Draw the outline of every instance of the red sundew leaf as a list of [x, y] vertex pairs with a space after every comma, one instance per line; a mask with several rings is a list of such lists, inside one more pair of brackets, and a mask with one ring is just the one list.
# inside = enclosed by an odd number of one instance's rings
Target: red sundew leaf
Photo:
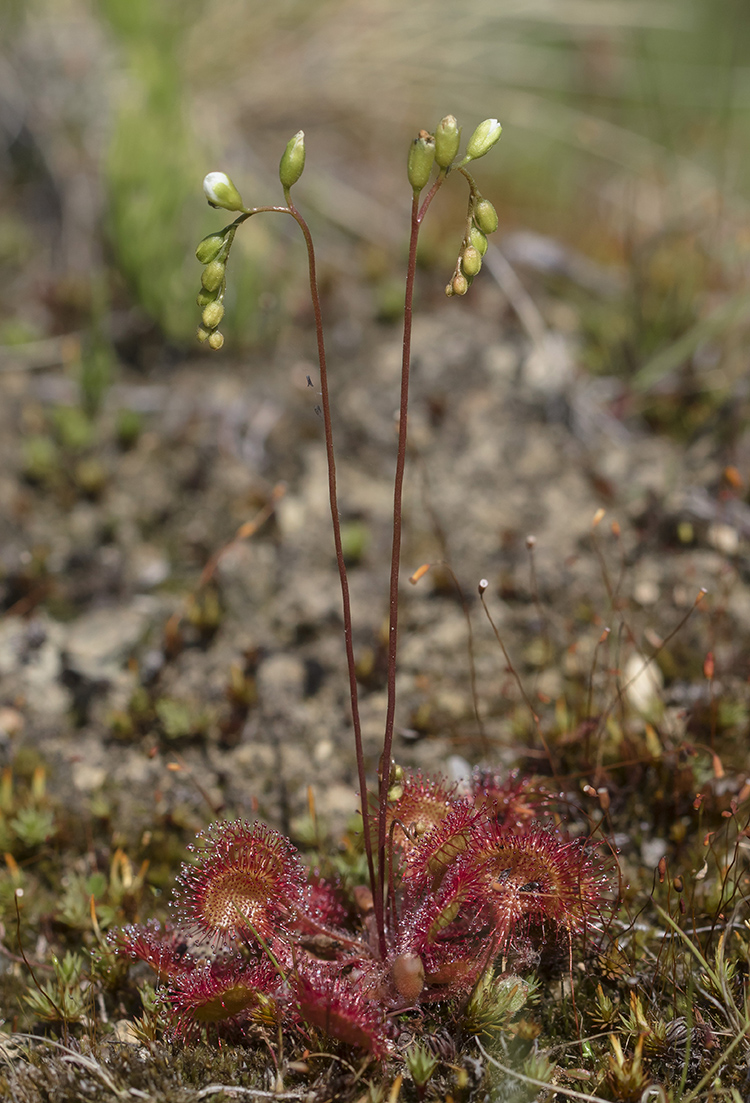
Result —
[[505, 831], [494, 825], [474, 837], [469, 861], [483, 881], [487, 900], [491, 900], [499, 933], [504, 941], [510, 941], [519, 927], [533, 923], [550, 924], [577, 934], [599, 915], [603, 873], [595, 864], [590, 850], [578, 840], [567, 840], [552, 830], [538, 827], [519, 835]]
[[535, 786], [531, 779], [520, 774], [516, 769], [505, 775], [498, 771], [475, 767], [472, 778], [472, 788], [476, 805], [485, 805], [489, 814], [503, 827], [520, 827], [529, 823], [538, 812], [539, 807], [549, 802], [548, 795]]
[[195, 969], [195, 962], [189, 953], [185, 932], [167, 923], [163, 930], [157, 921], [153, 920], [144, 926], [130, 925], [121, 930], [110, 932], [106, 940], [118, 954], [141, 960], [148, 964], [161, 980], [168, 980]]
[[276, 1020], [276, 1003], [274, 996], [280, 986], [280, 980], [271, 963], [265, 960], [250, 965], [240, 956], [218, 960], [195, 968], [190, 972], [174, 978], [170, 984], [168, 994], [174, 1013], [173, 1031], [176, 1036], [191, 1037], [199, 1025], [217, 1023], [240, 1017], [261, 1019], [272, 1022]]
[[487, 812], [485, 808], [476, 809], [469, 801], [455, 799], [448, 815], [422, 839], [420, 843], [407, 854], [404, 875], [405, 881], [412, 881], [420, 885], [424, 882], [430, 882], [435, 889], [448, 868], [456, 862], [470, 847], [473, 834], [479, 825], [488, 825]]
[[420, 894], [411, 886], [404, 899], [399, 933], [398, 950], [401, 955], [410, 954], [418, 955], [423, 962], [426, 984], [422, 1000], [444, 999], [471, 986], [490, 957], [497, 939], [492, 908], [485, 898], [487, 894], [480, 874], [467, 860], [450, 867], [436, 891], [426, 885]]
[[385, 1056], [390, 1047], [383, 1010], [377, 1001], [366, 999], [353, 981], [322, 966], [297, 975], [295, 992], [298, 1010], [304, 1022], [321, 1030], [329, 1036], [379, 1057]]
[[184, 866], [179, 877], [174, 907], [180, 921], [208, 939], [213, 945], [243, 938], [271, 939], [285, 935], [285, 926], [303, 903], [305, 896], [305, 876], [301, 860], [285, 837], [262, 824], [236, 821], [213, 824], [201, 837], [193, 848], [199, 857], [195, 866]]
[[429, 779], [418, 772], [404, 776], [402, 795], [396, 800], [389, 803], [386, 815], [386, 829], [389, 833], [394, 823], [392, 835], [394, 846], [406, 854], [411, 853], [424, 837], [445, 820], [455, 803], [456, 785], [449, 785], [443, 778]]
[[346, 926], [348, 918], [348, 912], [341, 899], [336, 885], [328, 881], [320, 875], [318, 871], [314, 871], [311, 875], [304, 907], [298, 916], [297, 927], [303, 930], [311, 926], [308, 919], [318, 924], [323, 924], [328, 927], [341, 928]]

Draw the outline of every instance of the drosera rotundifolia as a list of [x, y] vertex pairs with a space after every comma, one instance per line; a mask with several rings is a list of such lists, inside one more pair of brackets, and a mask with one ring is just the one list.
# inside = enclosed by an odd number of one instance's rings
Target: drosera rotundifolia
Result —
[[349, 590], [337, 493], [336, 460], [322, 314], [312, 234], [290, 193], [305, 168], [305, 134], [300, 130], [287, 144], [278, 167], [285, 204], [246, 208], [238, 189], [223, 172], [209, 172], [203, 185], [211, 206], [236, 213], [234, 221], [200, 241], [196, 254], [203, 266], [198, 339], [219, 351], [230, 255], [238, 229], [259, 213], [283, 214], [296, 220], [305, 240], [316, 333], [332, 527], [340, 582], [354, 744], [360, 795], [361, 827], [347, 863], [321, 853], [309, 868], [288, 838], [262, 823], [217, 822], [199, 837], [179, 878], [171, 924], [132, 925], [109, 936], [119, 954], [146, 961], [164, 983], [163, 998], [174, 1036], [193, 1038], [207, 1025], [236, 1040], [284, 1030], [310, 1045], [319, 1033], [381, 1059], [398, 1052], [405, 1022], [441, 1019], [457, 1032], [481, 1034], [487, 1021], [505, 1024], [522, 1008], [533, 986], [533, 967], [549, 947], [561, 947], [564, 960], [572, 959], [574, 942], [599, 929], [609, 886], [604, 862], [594, 841], [567, 836], [565, 804], [525, 776], [478, 769], [464, 786], [402, 770], [392, 759], [396, 690], [403, 489], [407, 452], [413, 302], [419, 232], [429, 208], [448, 179], [463, 179], [469, 194], [455, 268], [446, 287], [447, 296], [464, 296], [481, 269], [488, 237], [498, 226], [497, 210], [482, 194], [468, 167], [491, 151], [502, 134], [498, 120], [488, 118], [476, 128], [461, 156], [461, 131], [454, 116], [446, 116], [432, 133], [422, 129], [409, 148], [406, 173], [412, 194], [410, 236], [406, 274], [390, 574], [386, 714], [376, 787], [370, 792], [361, 729]]

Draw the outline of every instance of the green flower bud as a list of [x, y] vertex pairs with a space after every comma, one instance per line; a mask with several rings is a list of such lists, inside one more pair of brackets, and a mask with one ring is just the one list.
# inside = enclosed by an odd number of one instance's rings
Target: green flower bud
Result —
[[279, 172], [280, 181], [285, 190], [291, 188], [300, 178], [304, 169], [305, 157], [304, 131], [300, 130], [289, 141], [280, 161]]
[[482, 199], [477, 204], [474, 210], [474, 220], [478, 228], [485, 234], [493, 233], [498, 228], [498, 218], [497, 213], [493, 205], [487, 199]]
[[200, 325], [197, 330], [196, 336], [198, 341], [202, 343], [208, 340], [211, 335], [211, 331], [204, 326]]
[[466, 157], [470, 160], [478, 159], [486, 154], [494, 146], [501, 136], [502, 128], [497, 119], [488, 119], [479, 124], [469, 141], [466, 151]]
[[452, 280], [445, 286], [445, 295], [448, 297], [452, 297], [456, 294], [453, 288]]
[[[461, 268], [464, 275], [468, 277], [475, 277], [479, 272], [482, 265], [482, 259], [478, 250], [472, 246], [468, 246], [463, 252], [461, 256]], [[207, 310], [212, 309], [208, 306]], [[204, 313], [204, 322], [205, 320], [205, 311]]]
[[209, 172], [203, 180], [203, 189], [209, 204], [215, 208], [220, 208], [232, 211], [244, 211], [244, 207], [242, 199], [236, 187], [228, 176], [222, 172]]
[[224, 336], [218, 331], [214, 331], [209, 335], [208, 342], [209, 346], [212, 350], [217, 351], [224, 345]]
[[219, 289], [209, 291], [202, 289], [198, 294], [196, 300], [198, 306], [202, 308], [215, 301], [219, 293]]
[[454, 295], [462, 296], [466, 294], [469, 286], [469, 282], [465, 276], [459, 273], [452, 278], [451, 284]]
[[200, 242], [196, 249], [196, 257], [201, 263], [205, 265], [209, 263], [217, 257], [224, 245], [225, 241], [224, 233], [210, 233]]
[[206, 291], [211, 292], [218, 290], [221, 286], [224, 280], [225, 274], [225, 264], [219, 260], [214, 260], [205, 267], [201, 279], [202, 285]]
[[488, 247], [488, 241], [486, 235], [479, 229], [475, 226], [472, 226], [470, 233], [470, 244], [479, 252], [480, 256], [484, 256]]
[[450, 166], [457, 154], [460, 141], [461, 131], [454, 116], [450, 115], [442, 119], [435, 132], [435, 158], [437, 165], [441, 168], [446, 168]]
[[435, 158], [435, 139], [426, 130], [421, 130], [418, 137], [412, 142], [409, 153], [407, 169], [407, 173], [409, 182], [415, 192], [421, 191], [428, 182]]
[[215, 329], [221, 321], [224, 315], [224, 306], [218, 302], [212, 302], [205, 307], [202, 316], [203, 325], [209, 329]]

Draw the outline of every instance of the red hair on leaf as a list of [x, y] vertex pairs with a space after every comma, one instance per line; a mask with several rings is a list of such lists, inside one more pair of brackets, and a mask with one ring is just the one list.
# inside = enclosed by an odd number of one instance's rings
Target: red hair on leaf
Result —
[[471, 781], [474, 802], [477, 807], [484, 805], [489, 817], [502, 827], [509, 829], [525, 828], [537, 814], [539, 807], [549, 803], [549, 796], [528, 778], [523, 776], [517, 769], [505, 774], [499, 771], [485, 768], [475, 767]]
[[399, 943], [400, 954], [412, 953], [418, 955], [423, 963], [425, 979], [425, 992], [423, 998], [441, 999], [470, 987], [487, 958], [488, 948], [496, 937], [491, 907], [480, 872], [468, 861], [453, 864], [446, 873], [437, 891], [426, 889], [419, 900], [413, 892], [405, 906]]
[[229, 1020], [248, 1019], [273, 1024], [277, 1019], [276, 1001], [272, 996], [280, 984], [278, 975], [270, 962], [265, 959], [251, 965], [238, 955], [228, 959], [221, 959], [196, 968], [190, 973], [174, 978], [169, 987], [168, 997], [174, 1013], [174, 1036], [192, 1037], [201, 1024], [215, 1024]]
[[161, 980], [165, 981], [190, 972], [196, 967], [196, 962], [188, 951], [188, 942], [184, 931], [168, 923], [163, 927], [155, 920], [151, 920], [145, 926], [131, 925], [108, 935], [107, 942], [120, 955], [142, 960], [151, 967]]
[[552, 926], [573, 934], [580, 933], [598, 914], [602, 874], [595, 864], [591, 851], [581, 841], [565, 839], [553, 830], [537, 826], [518, 835], [492, 824], [474, 836], [469, 862], [484, 884], [484, 899], [492, 905], [501, 944], [510, 942], [519, 929], [522, 936], [530, 925]]
[[306, 879], [300, 858], [285, 837], [260, 823], [251, 825], [243, 821], [215, 823], [201, 837], [194, 848], [199, 858], [194, 866], [184, 866], [179, 878], [174, 907], [183, 922], [213, 945], [259, 936], [270, 941], [285, 934], [285, 927], [304, 900]]
[[456, 785], [450, 785], [442, 778], [430, 779], [418, 772], [405, 775], [401, 784], [402, 794], [396, 799], [389, 802], [386, 814], [386, 834], [390, 832], [391, 825], [395, 825], [392, 834], [394, 847], [406, 854], [411, 853], [421, 840], [446, 819], [456, 803]]
[[364, 1050], [376, 1057], [383, 1057], [390, 1049], [384, 1014], [375, 1001], [367, 999], [353, 981], [323, 966], [318, 966], [297, 975], [296, 980], [296, 997], [298, 1010], [304, 1022], [322, 1031], [330, 1037]]
[[304, 931], [310, 920], [316, 930], [318, 925], [322, 924], [327, 927], [340, 928], [346, 927], [349, 919], [347, 908], [344, 906], [338, 886], [332, 883], [321, 876], [318, 870], [310, 872], [308, 890], [303, 911], [298, 915], [298, 927]]
[[456, 799], [445, 818], [430, 831], [407, 855], [404, 876], [405, 882], [415, 882], [421, 886], [430, 883], [433, 889], [438, 886], [447, 869], [470, 849], [470, 842], [477, 826], [485, 822], [486, 816], [484, 809], [477, 810], [468, 801]]

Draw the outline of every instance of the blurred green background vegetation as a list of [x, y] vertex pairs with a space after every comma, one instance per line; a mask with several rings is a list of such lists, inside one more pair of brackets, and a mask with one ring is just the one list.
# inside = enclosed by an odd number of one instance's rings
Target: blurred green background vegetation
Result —
[[[543, 276], [546, 292], [570, 302], [588, 368], [627, 377], [644, 390], [674, 370], [719, 373], [725, 390], [744, 368], [740, 339], [750, 312], [745, 292], [750, 242], [747, 208], [750, 191], [750, 8], [741, 0], [473, 0], [460, 5], [442, 0], [278, 0], [274, 5], [238, 0], [8, 0], [0, 8], [0, 261], [5, 305], [0, 322], [0, 356], [43, 366], [77, 357], [94, 407], [118, 359], [147, 367], [171, 348], [182, 354], [191, 347], [200, 270], [192, 252], [201, 235], [223, 223], [204, 203], [199, 183], [208, 169], [228, 170], [249, 202], [277, 202], [276, 166], [288, 137], [300, 127], [307, 133], [308, 168], [296, 191], [316, 231], [325, 280], [366, 288], [358, 303], [375, 316], [387, 314], [400, 277], [389, 252], [402, 241], [409, 199], [402, 168], [412, 134], [451, 111], [469, 132], [483, 116], [497, 116], [505, 126], [501, 147], [481, 168], [482, 186], [499, 203], [501, 234], [528, 229], [596, 261], [614, 278], [597, 287], [559, 286], [560, 272], [539, 262], [527, 239], [517, 262]], [[284, 245], [291, 229], [259, 220], [239, 240], [245, 259], [233, 261], [225, 332], [241, 348], [269, 340], [299, 302], [298, 255]], [[446, 228], [466, 200], [457, 192], [437, 210], [424, 247], [425, 266], [439, 265], [441, 287], [457, 248]]]

